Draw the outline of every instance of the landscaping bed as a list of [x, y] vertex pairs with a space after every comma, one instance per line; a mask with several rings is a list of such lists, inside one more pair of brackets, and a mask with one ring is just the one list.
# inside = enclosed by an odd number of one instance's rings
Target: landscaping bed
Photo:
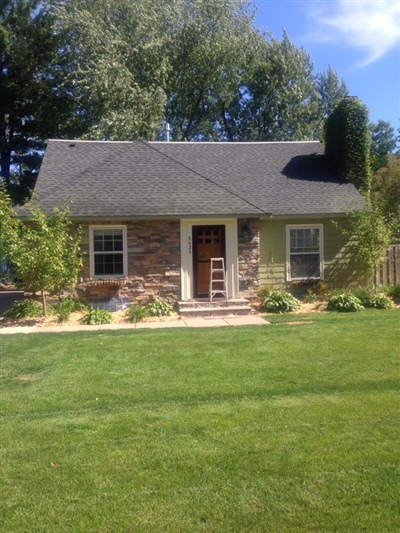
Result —
[[[45, 327], [59, 326], [82, 325], [85, 313], [82, 311], [78, 311], [71, 314], [66, 321], [60, 322], [56, 314], [48, 314], [47, 316], [33, 317], [29, 317], [18, 319], [0, 319], [0, 328], [32, 326], [47, 328]], [[112, 323], [120, 324], [129, 323], [126, 318], [126, 310], [112, 313]], [[158, 322], [176, 320], [180, 318], [178, 314], [161, 317], [145, 317], [142, 321], [147, 322], [154, 321]]]
[[[33, 326], [38, 327], [67, 326], [82, 325], [85, 314], [85, 311], [75, 311], [69, 315], [68, 319], [61, 322], [55, 313], [50, 313], [46, 316], [30, 317], [15, 319], [0, 318], [0, 329]], [[278, 314], [264, 311], [255, 313], [269, 318], [282, 316], [283, 314], [288, 317], [293, 316], [323, 313], [327, 312], [328, 305], [327, 301], [311, 302], [300, 301], [299, 307], [292, 311], [282, 314]], [[141, 319], [142, 322], [167, 322], [173, 320], [181, 320], [180, 315], [175, 313], [165, 316], [146, 316]], [[111, 323], [120, 324], [125, 324], [129, 323], [127, 316], [127, 310], [120, 311], [111, 313], [112, 317]], [[394, 308], [400, 308], [400, 303], [397, 299], [394, 303]], [[293, 323], [304, 323], [304, 321], [299, 322], [294, 319]], [[285, 323], [290, 323], [286, 319]]]

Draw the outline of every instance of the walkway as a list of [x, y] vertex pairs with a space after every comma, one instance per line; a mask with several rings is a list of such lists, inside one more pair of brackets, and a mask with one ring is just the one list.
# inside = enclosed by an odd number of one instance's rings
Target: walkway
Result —
[[110, 330], [154, 329], [171, 328], [187, 328], [239, 326], [258, 325], [265, 325], [269, 323], [260, 316], [252, 315], [247, 316], [238, 316], [215, 318], [194, 318], [165, 321], [143, 322], [136, 325], [128, 323], [117, 323], [98, 325], [79, 325], [25, 326], [5, 327], [0, 329], [0, 335], [20, 333], [47, 333], [66, 332], [87, 331]]

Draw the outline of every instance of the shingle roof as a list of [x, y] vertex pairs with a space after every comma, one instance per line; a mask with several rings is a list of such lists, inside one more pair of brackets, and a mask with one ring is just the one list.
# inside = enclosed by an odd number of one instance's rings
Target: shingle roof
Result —
[[327, 167], [322, 145], [316, 142], [236, 143], [150, 143], [142, 141], [124, 142], [51, 140], [48, 144], [35, 190], [43, 209], [48, 212], [55, 206], [65, 205], [67, 198], [72, 200], [71, 215], [75, 217], [108, 217], [231, 216], [340, 214], [363, 206], [363, 199], [352, 184], [335, 178]]

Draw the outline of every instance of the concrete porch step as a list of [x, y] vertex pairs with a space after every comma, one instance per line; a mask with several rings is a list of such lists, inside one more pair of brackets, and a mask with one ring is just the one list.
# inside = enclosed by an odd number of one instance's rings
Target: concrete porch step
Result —
[[214, 300], [211, 302], [205, 299], [203, 300], [197, 300], [181, 302], [178, 302], [178, 312], [183, 318], [196, 317], [216, 317], [239, 316], [244, 316], [249, 315], [253, 312], [248, 300], [240, 299], [229, 300], [227, 301], [222, 299], [218, 300]]

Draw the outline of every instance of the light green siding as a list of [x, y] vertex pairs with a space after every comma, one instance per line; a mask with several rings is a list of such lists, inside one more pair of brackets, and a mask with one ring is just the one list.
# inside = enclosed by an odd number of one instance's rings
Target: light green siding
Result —
[[[277, 287], [283, 287], [291, 284], [287, 281], [286, 232], [286, 226], [300, 224], [323, 225], [323, 261], [324, 281], [335, 287], [344, 287], [360, 281], [352, 255], [352, 247], [349, 243], [347, 237], [343, 236], [339, 230], [328, 218], [314, 218], [312, 219], [286, 219], [282, 220], [266, 219], [261, 221], [260, 228], [260, 277], [261, 285], [271, 285]], [[347, 224], [346, 219], [339, 219], [337, 222], [343, 227]]]

